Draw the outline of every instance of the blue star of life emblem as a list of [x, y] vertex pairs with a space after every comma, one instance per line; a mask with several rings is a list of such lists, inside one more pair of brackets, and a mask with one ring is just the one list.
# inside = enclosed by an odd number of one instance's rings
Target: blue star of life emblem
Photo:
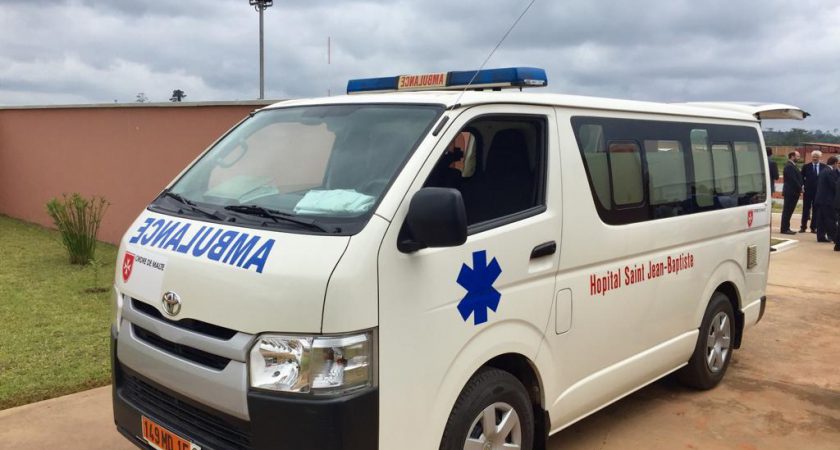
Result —
[[473, 267], [471, 268], [463, 263], [456, 282], [468, 292], [458, 304], [458, 309], [465, 323], [471, 314], [473, 315], [474, 325], [485, 323], [488, 319], [487, 308], [495, 312], [502, 295], [492, 286], [503, 270], [494, 256], [488, 265], [486, 251], [478, 251], [473, 253]]

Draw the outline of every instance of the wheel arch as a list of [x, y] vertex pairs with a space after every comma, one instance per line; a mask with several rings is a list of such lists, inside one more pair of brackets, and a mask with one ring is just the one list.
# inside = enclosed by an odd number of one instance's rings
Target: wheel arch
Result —
[[547, 442], [548, 432], [550, 428], [550, 421], [549, 414], [545, 406], [545, 392], [542, 380], [535, 363], [525, 356], [518, 353], [507, 353], [492, 358], [480, 367], [477, 371], [485, 367], [492, 367], [509, 373], [518, 379], [525, 387], [531, 401], [535, 419], [534, 450], [544, 450]]
[[733, 347], [736, 349], [740, 347], [744, 328], [744, 315], [741, 308], [742, 301], [740, 292], [744, 292], [745, 284], [745, 276], [741, 267], [733, 261], [724, 261], [713, 273], [709, 278], [702, 298], [695, 313], [695, 325], [699, 328], [708, 305], [714, 293], [719, 292], [726, 296], [732, 306], [735, 321]]
[[718, 285], [714, 292], [720, 292], [728, 298], [733, 310], [735, 323], [733, 341], [732, 345], [734, 349], [740, 348], [744, 327], [745, 318], [743, 313], [740, 308], [741, 301], [738, 289], [734, 283], [728, 281]]
[[542, 330], [529, 323], [522, 321], [514, 320], [496, 323], [473, 336], [454, 357], [442, 378], [436, 398], [431, 407], [432, 423], [430, 430], [432, 435], [442, 436], [448, 418], [459, 396], [469, 381], [481, 370], [488, 367], [508, 372], [522, 382], [532, 401], [532, 405], [535, 415], [535, 449], [543, 449], [549, 427], [548, 414], [543, 407], [547, 401], [545, 382], [549, 381], [553, 373], [542, 373], [540, 369], [550, 370], [547, 352], [538, 352], [539, 347], [544, 338]]

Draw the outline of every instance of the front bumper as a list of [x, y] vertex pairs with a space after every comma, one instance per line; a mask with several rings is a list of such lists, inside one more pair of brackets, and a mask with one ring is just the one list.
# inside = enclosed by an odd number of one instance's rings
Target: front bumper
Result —
[[116, 335], [112, 328], [111, 347], [113, 402], [115, 423], [120, 433], [140, 448], [151, 449], [142, 438], [141, 416], [145, 416], [205, 450], [295, 449], [320, 450], [375, 450], [378, 446], [378, 389], [370, 389], [348, 396], [321, 399], [284, 397], [256, 391], [248, 392], [247, 399], [250, 422], [220, 412], [155, 383], [118, 361]]

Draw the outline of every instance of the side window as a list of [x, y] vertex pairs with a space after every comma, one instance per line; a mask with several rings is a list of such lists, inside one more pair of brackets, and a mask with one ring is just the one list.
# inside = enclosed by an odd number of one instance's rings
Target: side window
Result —
[[579, 128], [580, 146], [588, 168], [590, 172], [594, 190], [601, 205], [605, 208], [610, 208], [612, 204], [610, 189], [611, 184], [609, 162], [603, 128], [601, 125], [593, 124], [584, 124]]
[[685, 162], [685, 155], [681, 143], [674, 140], [646, 140], [644, 144], [645, 148], [645, 155], [648, 167], [649, 175], [650, 202], [652, 206], [672, 204], [683, 202], [689, 198]]
[[694, 169], [694, 195], [698, 208], [709, 208], [714, 206], [715, 184], [711, 149], [709, 145], [708, 131], [704, 129], [691, 129], [690, 136], [692, 157], [692, 161]]
[[544, 205], [544, 188], [546, 149], [545, 118], [492, 115], [481, 117], [469, 123], [448, 145], [426, 182], [425, 186], [457, 188], [463, 196], [469, 225], [484, 224], [495, 226], [497, 220]]
[[639, 146], [634, 142], [610, 142], [609, 149], [610, 174], [612, 179], [613, 189], [613, 199], [617, 207], [637, 205], [644, 201], [644, 187], [642, 179], [642, 166]]
[[733, 146], [735, 157], [737, 173], [737, 191], [743, 203], [755, 203], [754, 197], [758, 196], [758, 202], [763, 201], [766, 189], [765, 184], [764, 165], [761, 150], [756, 142], [735, 141]]
[[728, 143], [715, 143], [712, 145], [713, 167], [715, 178], [715, 190], [718, 195], [727, 195], [735, 193], [735, 172], [732, 148]]
[[765, 167], [757, 129], [753, 127], [685, 122], [575, 116], [571, 120], [583, 161], [597, 212], [603, 222], [614, 225], [626, 224], [762, 202], [766, 200]]

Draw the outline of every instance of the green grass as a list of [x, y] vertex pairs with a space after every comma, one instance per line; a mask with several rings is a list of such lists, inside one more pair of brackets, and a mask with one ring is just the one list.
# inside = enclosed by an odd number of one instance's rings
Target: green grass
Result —
[[[39, 226], [0, 216], [0, 409], [6, 408], [67, 394], [109, 383], [109, 327], [111, 319], [112, 281], [117, 250], [113, 245], [98, 243], [96, 257], [102, 265], [98, 270], [91, 266], [71, 266], [58, 233]], [[86, 290], [100, 288], [103, 292], [91, 293]]]
[[[774, 202], [772, 205], [772, 212], [777, 213], [781, 213], [783, 210], [783, 205], [779, 204], [778, 204]], [[801, 214], [803, 209], [803, 208], [802, 204], [798, 204], [795, 209], [794, 212], [796, 214]]]
[[783, 171], [785, 162], [787, 161], [787, 158], [783, 156], [773, 156], [769, 158], [776, 163], [778, 169], [778, 173], [781, 175]]

